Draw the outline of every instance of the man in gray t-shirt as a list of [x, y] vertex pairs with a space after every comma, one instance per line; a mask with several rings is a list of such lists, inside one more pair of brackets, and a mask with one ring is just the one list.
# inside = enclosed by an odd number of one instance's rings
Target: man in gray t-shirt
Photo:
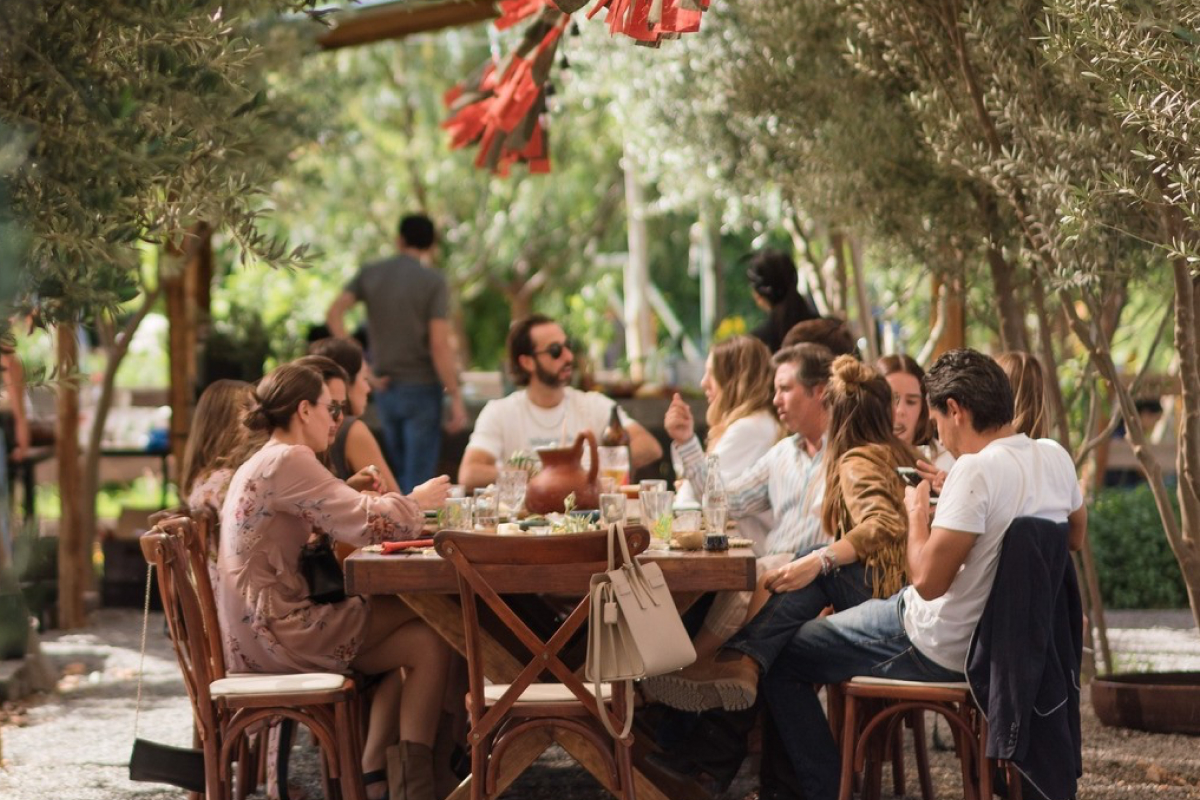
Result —
[[433, 223], [423, 215], [409, 215], [400, 221], [397, 255], [365, 265], [346, 286], [327, 312], [327, 324], [335, 336], [346, 336], [344, 313], [360, 301], [367, 305], [369, 361], [379, 380], [375, 399], [384, 431], [386, 455], [403, 493], [433, 477], [440, 448], [442, 387], [452, 400], [446, 427], [455, 431], [465, 424], [466, 416], [460, 390], [450, 327], [448, 321], [448, 291], [445, 277], [429, 266], [437, 241]]

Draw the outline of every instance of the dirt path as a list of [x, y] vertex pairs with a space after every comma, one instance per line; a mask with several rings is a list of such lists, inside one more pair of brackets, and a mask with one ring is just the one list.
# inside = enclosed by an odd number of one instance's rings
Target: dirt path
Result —
[[[49, 636], [43, 647], [62, 676], [58, 692], [23, 706], [8, 706], [1, 715], [4, 768], [0, 773], [0, 798], [7, 800], [110, 800], [117, 798], [156, 800], [181, 797], [183, 793], [166, 787], [133, 783], [127, 780], [127, 764], [133, 733], [141, 614], [131, 610], [99, 611], [87, 632]], [[1096, 720], [1085, 692], [1083, 713], [1084, 771], [1080, 794], [1082, 800], [1200, 799], [1200, 737], [1170, 736], [1104, 728]], [[1200, 637], [1186, 612], [1111, 612], [1109, 622], [1118, 664], [1129, 667], [1200, 670]], [[141, 735], [169, 744], [190, 745], [190, 711], [159, 614], [151, 620], [140, 724]], [[548, 754], [505, 795], [508, 800], [597, 800], [609, 796], [560, 752]], [[950, 753], [933, 751], [933, 771], [939, 798], [962, 797], [957, 763]], [[294, 775], [313, 797], [319, 796], [314, 751], [302, 747], [295, 757]], [[750, 764], [726, 797], [730, 800], [753, 800], [757, 797]], [[916, 792], [915, 781], [910, 779], [909, 792]]]

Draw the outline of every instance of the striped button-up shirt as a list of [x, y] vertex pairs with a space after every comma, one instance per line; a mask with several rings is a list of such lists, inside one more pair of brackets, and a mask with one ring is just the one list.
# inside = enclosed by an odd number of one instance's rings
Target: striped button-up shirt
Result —
[[[769, 510], [774, 514], [775, 525], [768, 534], [765, 554], [796, 553], [810, 549], [828, 538], [821, 528], [821, 511], [825, 487], [825, 476], [822, 468], [825, 445], [824, 437], [816, 453], [810, 455], [801, 436], [797, 433], [778, 442], [745, 473], [726, 487], [730, 515], [734, 520]], [[676, 446], [676, 451], [683, 464], [686, 477], [695, 487], [704, 487], [706, 475], [705, 455], [698, 438], [694, 437], [685, 444]]]

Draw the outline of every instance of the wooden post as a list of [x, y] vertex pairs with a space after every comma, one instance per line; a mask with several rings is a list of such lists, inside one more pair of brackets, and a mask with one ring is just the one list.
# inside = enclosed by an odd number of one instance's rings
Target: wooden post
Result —
[[61, 508], [58, 550], [58, 625], [62, 628], [76, 628], [86, 624], [84, 594], [90, 584], [88, 573], [91, 568], [92, 554], [86, 546], [91, 539], [83, 529], [80, 501], [81, 483], [79, 433], [79, 395], [77, 382], [78, 348], [75, 323], [62, 323], [55, 328], [57, 359], [57, 435], [56, 450]]

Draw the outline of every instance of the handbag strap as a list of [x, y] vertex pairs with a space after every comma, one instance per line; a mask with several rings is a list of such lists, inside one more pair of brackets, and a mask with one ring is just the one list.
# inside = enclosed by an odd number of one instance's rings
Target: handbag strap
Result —
[[134, 731], [134, 739], [137, 739], [139, 724], [143, 684], [144, 662], [146, 650], [149, 612], [150, 608], [153, 562], [148, 562], [146, 584], [144, 598], [143, 623], [142, 627], [135, 708]]
[[[603, 699], [602, 688], [603, 681], [599, 678], [600, 669], [593, 669], [593, 690], [599, 713], [599, 718], [606, 731], [616, 739], [624, 741], [632, 731], [634, 705], [632, 680], [624, 680], [610, 683], [623, 683], [625, 700], [624, 719], [622, 729], [619, 733], [610, 721], [609, 712]], [[602, 647], [603, 610], [607, 598], [612, 596], [612, 584], [608, 581], [599, 581], [592, 586], [589, 626], [590, 645], [589, 652], [598, 655]]]

